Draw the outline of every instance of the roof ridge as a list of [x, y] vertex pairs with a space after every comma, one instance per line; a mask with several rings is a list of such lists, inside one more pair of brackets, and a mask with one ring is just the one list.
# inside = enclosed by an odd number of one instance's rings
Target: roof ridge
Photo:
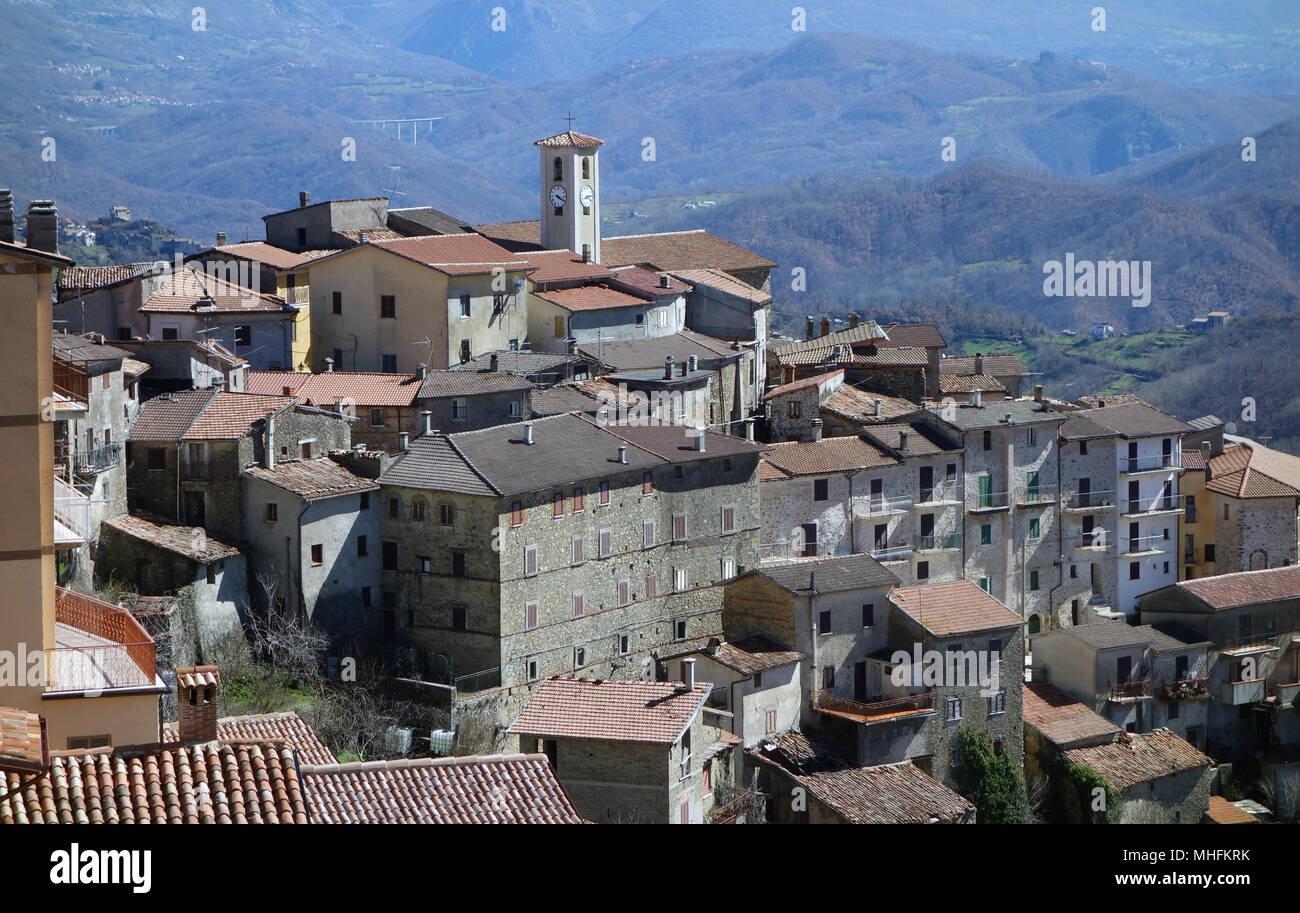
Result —
[[442, 438], [448, 446], [477, 477], [495, 493], [498, 497], [503, 496], [503, 492], [468, 458], [452, 439], [451, 434], [443, 434]]
[[680, 235], [698, 233], [708, 233], [706, 228], [697, 228], [695, 229], [675, 230], [671, 231], [653, 232], [620, 236], [613, 236], [607, 237], [603, 240], [617, 240], [637, 238], [656, 237], [668, 235]]

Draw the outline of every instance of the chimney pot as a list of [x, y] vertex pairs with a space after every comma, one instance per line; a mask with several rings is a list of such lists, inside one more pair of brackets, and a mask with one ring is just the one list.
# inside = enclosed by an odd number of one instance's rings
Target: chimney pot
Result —
[[1211, 459], [1212, 447], [1210, 441], [1204, 441], [1199, 444], [1199, 449], [1204, 469], [1206, 483], [1212, 481]]
[[977, 353], [975, 359], [975, 365], [974, 374], [983, 376], [984, 372], [984, 357], [983, 353]]
[[427, 366], [424, 364], [418, 364], [415, 374], [416, 378], [422, 380], [425, 378], [427, 371]]
[[670, 276], [666, 273], [660, 274], [660, 287], [666, 289], [671, 287], [671, 281]]
[[746, 440], [751, 443], [755, 442], [754, 419], [745, 419], [745, 430]]
[[223, 232], [217, 232], [216, 237], [216, 246], [220, 247], [226, 245], [228, 241], [228, 236], [226, 232], [222, 231]]
[[899, 430], [899, 451], [907, 451], [909, 443], [909, 430]]
[[812, 339], [814, 332], [814, 321], [812, 316], [808, 315], [806, 318], [805, 339]]
[[581, 252], [582, 263], [591, 263], [591, 250], [589, 244], [583, 244]]
[[304, 208], [310, 205], [311, 198], [310, 191], [303, 190], [299, 192], [300, 208]]
[[692, 354], [689, 358], [689, 371], [693, 373], [698, 369], [698, 356]]
[[982, 408], [982, 392], [977, 389], [970, 392], [970, 404], [977, 408]]
[[859, 325], [860, 319], [859, 315], [856, 313], [850, 313], [849, 318], [849, 324], [850, 328], [855, 328]]
[[823, 426], [823, 421], [819, 418], [814, 418], [811, 422], [811, 434], [813, 442], [818, 442], [822, 440]]
[[671, 379], [674, 360], [673, 356], [670, 355], [665, 357], [664, 379]]
[[695, 686], [695, 675], [694, 671], [695, 661], [693, 658], [682, 659], [683, 686], [685, 690], [693, 691]]
[[427, 436], [433, 433], [432, 421], [433, 413], [429, 410], [425, 410], [421, 412], [423, 419], [423, 434]]
[[618, 462], [621, 464], [628, 464], [627, 455], [627, 448], [625, 445], [621, 445], [617, 448], [618, 452]]
[[821, 336], [826, 336], [830, 334], [831, 322], [828, 317], [824, 317], [821, 319], [820, 326]]
[[12, 190], [8, 189], [0, 189], [0, 242], [7, 242], [12, 243], [16, 240]]
[[1034, 385], [1033, 389], [1034, 395], [1034, 400], [1039, 403], [1043, 403], [1043, 385]]
[[29, 203], [27, 214], [26, 245], [30, 248], [54, 254], [59, 254], [57, 212], [53, 201], [43, 200], [34, 200]]
[[205, 743], [217, 740], [218, 692], [220, 682], [218, 666], [213, 665], [176, 668], [176, 679], [178, 710], [178, 738], [183, 743]]
[[499, 371], [499, 357], [497, 353], [493, 352], [490, 357], [489, 365], [490, 371], [495, 372]]
[[409, 432], [401, 431], [399, 434], [399, 451], [406, 452], [409, 448]]
[[882, 406], [883, 408], [882, 400], [879, 398], [874, 398], [874, 413], [873, 417], [878, 420], [883, 417]]
[[695, 450], [698, 452], [706, 452], [706, 430], [702, 425], [696, 429], [696, 437]]
[[528, 421], [524, 423], [525, 433], [525, 443], [531, 445], [535, 443], [534, 438], [534, 430], [532, 421]]
[[325, 373], [330, 373], [333, 371], [334, 361], [332, 357], [327, 357], [324, 359], [325, 369]]

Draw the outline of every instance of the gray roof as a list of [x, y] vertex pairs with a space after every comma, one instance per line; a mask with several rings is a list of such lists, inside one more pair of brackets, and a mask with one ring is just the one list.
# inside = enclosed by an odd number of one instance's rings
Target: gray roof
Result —
[[1161, 642], [1156, 632], [1148, 625], [1134, 626], [1120, 620], [1098, 624], [1077, 625], [1064, 630], [1077, 639], [1099, 650], [1128, 647], [1146, 646]]
[[572, 385], [564, 384], [551, 387], [535, 387], [529, 394], [532, 413], [536, 416], [544, 416], [576, 411], [586, 412], [594, 414], [600, 409], [601, 403], [597, 398]]
[[441, 490], [481, 496], [494, 496], [498, 493], [474, 471], [451, 445], [447, 435], [422, 436], [411, 443], [407, 452], [401, 455], [380, 477], [380, 484], [426, 489]]
[[130, 353], [115, 347], [98, 343], [84, 336], [57, 332], [52, 335], [53, 347], [58, 357], [66, 362], [103, 362], [119, 360], [130, 356]]
[[727, 343], [688, 331], [683, 331], [669, 336], [587, 344], [578, 346], [580, 352], [603, 363], [612, 369], [625, 371], [648, 368], [663, 367], [666, 357], [671, 356], [678, 365], [694, 354], [704, 363], [740, 354]]
[[1178, 622], [1173, 621], [1141, 626], [1152, 629], [1152, 635], [1156, 640], [1156, 647], [1157, 651], [1182, 649], [1193, 646], [1208, 646], [1210, 642], [1197, 632]]
[[865, 588], [892, 587], [901, 581], [867, 553], [840, 557], [797, 561], [776, 565], [764, 565], [752, 571], [766, 577], [785, 589], [799, 596], [810, 595], [810, 583], [815, 585], [817, 594], [848, 591]]
[[1193, 419], [1187, 423], [1196, 431], [1205, 431], [1224, 424], [1223, 420], [1212, 414], [1206, 415]]
[[1060, 436], [1067, 440], [1086, 440], [1112, 437], [1116, 437], [1116, 432], [1100, 425], [1090, 420], [1085, 411], [1076, 413], [1064, 413], [1069, 416], [1060, 429]]
[[951, 417], [944, 417], [943, 406], [931, 404], [929, 408], [943, 420], [964, 431], [976, 430], [1005, 426], [1004, 417], [1010, 414], [1012, 426], [1048, 423], [1062, 423], [1069, 417], [1065, 414], [1044, 410], [1044, 404], [1031, 399], [986, 401], [979, 407], [961, 403], [951, 410]]
[[1192, 426], [1149, 405], [1142, 403], [1126, 403], [1087, 410], [1082, 413], [1089, 421], [1127, 438], [1179, 435], [1193, 430]]
[[411, 208], [388, 209], [388, 223], [390, 228], [407, 235], [432, 233], [439, 234], [456, 234], [472, 232], [473, 228], [470, 224], [446, 213], [431, 207], [413, 207]]
[[419, 389], [418, 398], [427, 399], [456, 396], [470, 396], [532, 389], [533, 384], [521, 377], [508, 372], [432, 370], [427, 373]]
[[521, 376], [529, 376], [541, 373], [558, 373], [557, 368], [572, 363], [586, 363], [592, 360], [588, 356], [538, 352], [501, 350], [494, 353], [485, 353], [453, 368], [456, 371], [483, 371], [490, 370], [492, 354], [498, 355], [498, 370]]

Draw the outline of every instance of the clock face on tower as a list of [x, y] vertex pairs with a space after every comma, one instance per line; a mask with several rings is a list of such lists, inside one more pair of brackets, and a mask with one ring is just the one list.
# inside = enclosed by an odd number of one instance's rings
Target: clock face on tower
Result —
[[583, 186], [580, 191], [579, 198], [581, 205], [586, 208], [590, 208], [593, 202], [594, 194], [592, 187], [588, 184]]
[[567, 200], [567, 194], [563, 186], [559, 185], [555, 185], [550, 189], [549, 199], [552, 205], [558, 208], [563, 206]]

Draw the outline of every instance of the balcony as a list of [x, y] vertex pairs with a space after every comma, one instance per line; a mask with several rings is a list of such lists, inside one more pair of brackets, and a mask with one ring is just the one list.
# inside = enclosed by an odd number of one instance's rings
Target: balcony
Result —
[[977, 513], [988, 511], [1007, 510], [1010, 504], [1010, 496], [1007, 491], [1000, 492], [979, 492], [968, 497], [967, 504], [967, 510], [972, 513]]
[[927, 535], [917, 536], [914, 542], [914, 546], [917, 551], [932, 551], [955, 550], [962, 548], [962, 536], [960, 532], [941, 535]]
[[935, 715], [935, 692], [928, 691], [899, 698], [870, 702], [860, 702], [825, 692], [816, 692], [812, 697], [812, 707], [822, 713], [866, 725], [890, 722], [901, 719]]
[[1107, 693], [1107, 700], [1114, 703], [1128, 703], [1140, 700], [1146, 700], [1152, 698], [1152, 681], [1148, 679], [1111, 684]]
[[298, 306], [310, 305], [310, 289], [306, 287], [301, 287], [286, 290], [284, 298], [287, 303]]
[[870, 553], [873, 558], [881, 563], [906, 560], [911, 554], [913, 550], [910, 545], [894, 545], [884, 544], [873, 548]]
[[1122, 540], [1126, 549], [1122, 554], [1123, 557], [1136, 557], [1164, 553], [1163, 547], [1157, 544], [1166, 541], [1162, 535], [1150, 535], [1137, 537], [1125, 536]]
[[1297, 696], [1300, 696], [1300, 682], [1294, 682], [1290, 683], [1279, 683], [1275, 685], [1271, 694], [1269, 695], [1277, 705], [1294, 705]]
[[1262, 679], [1244, 681], [1232, 681], [1222, 683], [1220, 690], [1220, 702], [1225, 705], [1238, 706], [1264, 701], [1266, 682]]
[[889, 498], [874, 496], [855, 498], [855, 515], [864, 518], [875, 518], [893, 515], [907, 512], [912, 505], [911, 499], [906, 497], [897, 497]]
[[1162, 686], [1162, 696], [1165, 700], [1174, 701], [1178, 700], [1208, 698], [1209, 694], [1208, 678], [1193, 678], [1188, 679], [1173, 680], [1164, 682]]
[[1110, 542], [1105, 530], [1101, 529], [1082, 533], [1075, 547], [1086, 550], [1103, 552], [1110, 550]]
[[1028, 487], [1022, 495], [1016, 495], [1016, 505], [1025, 507], [1048, 506], [1058, 501], [1058, 487], [1054, 485], [1040, 485], [1032, 487]]
[[1175, 453], [1133, 458], [1121, 457], [1118, 470], [1121, 474], [1138, 474], [1146, 472], [1157, 472], [1181, 469], [1181, 451]]
[[498, 666], [490, 669], [455, 677], [454, 686], [457, 698], [501, 687], [501, 670]]
[[46, 693], [93, 692], [126, 689], [153, 688], [158, 685], [155, 663], [155, 642], [130, 612], [89, 596], [57, 587], [55, 599], [55, 649], [47, 651], [54, 681], [46, 688]]
[[1146, 516], [1183, 513], [1183, 509], [1178, 506], [1178, 497], [1167, 495], [1150, 499], [1124, 499], [1124, 517]]
[[88, 543], [93, 536], [93, 523], [91, 513], [92, 500], [80, 493], [77, 489], [56, 477], [54, 481], [54, 539], [56, 548], [76, 548]]
[[1091, 512], [1096, 510], [1113, 508], [1115, 503], [1115, 492], [1108, 490], [1096, 490], [1098, 491], [1076, 492], [1064, 496], [1063, 502], [1064, 509], [1069, 512]]
[[55, 394], [82, 405], [88, 404], [88, 397], [90, 386], [88, 374], [85, 369], [75, 365], [67, 363], [55, 358], [53, 362], [53, 390]]
[[913, 503], [912, 507], [918, 509], [931, 509], [945, 506], [958, 505], [962, 503], [957, 483], [935, 484], [931, 489], [923, 489], [919, 491], [920, 496], [918, 500]]

